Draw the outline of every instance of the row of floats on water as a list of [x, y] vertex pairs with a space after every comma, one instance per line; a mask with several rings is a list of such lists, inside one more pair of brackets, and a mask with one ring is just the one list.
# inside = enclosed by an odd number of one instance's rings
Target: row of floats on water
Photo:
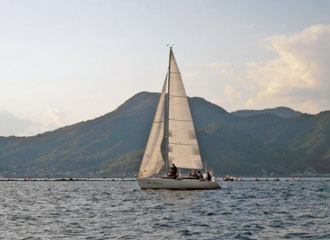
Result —
[[260, 178], [247, 178], [243, 180], [243, 178], [241, 177], [235, 177], [227, 175], [227, 176], [219, 179], [222, 181], [282, 181], [301, 181], [303, 180], [302, 177], [296, 178], [295, 177], [287, 178], [279, 179], [281, 178], [264, 178], [266, 177]]
[[[73, 178], [69, 177], [71, 178], [0, 178], [0, 181], [136, 181], [136, 178]], [[260, 178], [256, 178], [258, 177], [252, 178], [248, 177], [243, 179], [242, 177], [235, 177], [227, 175], [227, 176], [218, 179], [218, 180], [223, 181], [299, 181], [308, 180], [308, 178], [306, 179], [302, 179], [302, 177], [294, 178], [296, 177], [286, 178], [264, 178], [266, 177]], [[324, 180], [329, 181], [329, 178]], [[319, 179], [322, 180], [322, 178]]]
[[73, 178], [69, 177], [71, 178], [0, 178], [0, 181], [136, 181], [136, 179], [134, 178]]

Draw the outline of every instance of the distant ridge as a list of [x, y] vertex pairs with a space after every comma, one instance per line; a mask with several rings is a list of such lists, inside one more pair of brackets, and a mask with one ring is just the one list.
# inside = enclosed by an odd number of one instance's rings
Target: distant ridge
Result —
[[[0, 137], [0, 177], [99, 177], [134, 176], [137, 172], [144, 150], [159, 97], [158, 93], [141, 92], [135, 95], [113, 111], [95, 119], [75, 124], [31, 137]], [[195, 97], [189, 98], [189, 102], [196, 129], [202, 157], [215, 172], [220, 176], [228, 174], [245, 176], [276, 175], [281, 176], [285, 175], [309, 173], [318, 174], [330, 173], [330, 111], [326, 111], [316, 115], [301, 114], [295, 117], [289, 118], [280, 117], [274, 114], [258, 114], [247, 117], [241, 117], [234, 113], [229, 113], [222, 108], [203, 99]]]
[[231, 113], [233, 114], [240, 117], [248, 117], [260, 114], [267, 114], [267, 113], [275, 115], [279, 117], [286, 118], [293, 118], [301, 116], [302, 114], [301, 112], [293, 110], [287, 107], [278, 107], [274, 108], [270, 108], [262, 110], [239, 110]]

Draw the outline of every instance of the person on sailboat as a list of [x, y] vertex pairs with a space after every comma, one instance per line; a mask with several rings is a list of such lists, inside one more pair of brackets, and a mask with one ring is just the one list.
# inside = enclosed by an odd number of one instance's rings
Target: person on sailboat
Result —
[[209, 172], [208, 171], [206, 177], [209, 182], [211, 180], [211, 176]]
[[170, 170], [170, 175], [168, 176], [176, 178], [177, 176], [177, 167], [174, 165], [176, 164], [172, 164], [171, 171]]
[[197, 179], [203, 179], [203, 176], [201, 172], [199, 170], [197, 174]]

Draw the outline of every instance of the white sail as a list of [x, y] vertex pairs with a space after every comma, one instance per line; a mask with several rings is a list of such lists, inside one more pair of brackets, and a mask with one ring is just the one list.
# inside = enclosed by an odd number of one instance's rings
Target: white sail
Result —
[[147, 143], [142, 162], [139, 171], [138, 178], [145, 178], [158, 173], [164, 167], [164, 162], [161, 151], [161, 143], [164, 136], [164, 116], [165, 94], [166, 86], [167, 78], [166, 78], [160, 97], [156, 112], [150, 133]]
[[183, 84], [180, 72], [172, 51], [171, 50], [170, 63], [169, 106], [169, 141], [168, 158], [170, 166], [173, 162], [178, 168], [195, 169], [202, 169], [203, 167], [193, 122], [185, 90]]

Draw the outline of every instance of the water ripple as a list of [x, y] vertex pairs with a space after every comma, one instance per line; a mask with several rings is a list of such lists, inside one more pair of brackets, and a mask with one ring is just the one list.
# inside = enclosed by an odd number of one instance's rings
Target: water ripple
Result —
[[0, 238], [7, 239], [158, 239], [300, 239], [329, 239], [330, 219], [329, 211], [330, 197], [329, 182], [323, 181], [281, 182], [221, 182], [223, 189], [215, 191], [140, 191], [136, 182], [123, 182], [108, 181], [104, 182], [1, 182], [0, 209]]

